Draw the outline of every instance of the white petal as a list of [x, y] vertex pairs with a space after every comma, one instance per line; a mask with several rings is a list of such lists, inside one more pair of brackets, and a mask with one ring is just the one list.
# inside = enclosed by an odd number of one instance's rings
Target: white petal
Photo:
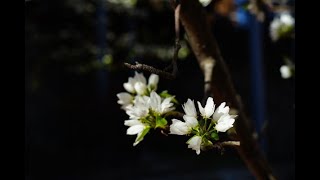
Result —
[[148, 86], [151, 87], [155, 89], [157, 88], [157, 85], [159, 81], [159, 76], [155, 74], [151, 74], [148, 80]]
[[136, 125], [132, 126], [127, 129], [127, 135], [134, 135], [139, 133], [143, 131], [145, 127], [145, 125], [143, 125], [139, 124], [141, 125]]
[[133, 106], [128, 106], [126, 109], [126, 113], [129, 115], [130, 119], [139, 119], [146, 116], [147, 114], [148, 116], [149, 110], [148, 106], [146, 106], [143, 104], [136, 104]]
[[146, 79], [143, 74], [144, 73], [140, 73], [136, 72], [135, 73], [134, 79], [138, 82], [140, 82], [146, 85]]
[[211, 97], [210, 96], [207, 100], [205, 108], [205, 117], [209, 118], [214, 112], [214, 107], [215, 109], [213, 98]]
[[188, 127], [194, 128], [195, 127], [198, 125], [198, 121], [195, 117], [184, 115], [183, 118], [185, 121]]
[[123, 105], [130, 104], [133, 98], [130, 94], [125, 92], [120, 92], [122, 93], [118, 93], [117, 96], [119, 99], [117, 102], [119, 104]]
[[135, 93], [135, 91], [133, 85], [130, 83], [124, 83], [123, 86], [125, 89], [127, 91], [131, 93]]
[[129, 126], [140, 125], [144, 125], [138, 120], [125, 120], [124, 125]]
[[191, 149], [195, 150], [198, 155], [200, 154], [200, 150], [202, 139], [200, 136], [193, 136], [189, 141], [188, 139], [187, 145], [188, 143], [188, 148], [192, 148]]
[[166, 113], [172, 110], [174, 110], [174, 107], [171, 107], [175, 104], [171, 103], [172, 98], [170, 97], [165, 99], [164, 99], [162, 103], [161, 104], [161, 111], [160, 109], [161, 113], [160, 111], [161, 114]]
[[193, 101], [190, 99], [188, 99], [186, 103], [182, 106], [186, 115], [189, 116], [196, 117], [197, 115], [196, 109], [195, 106], [194, 101]]
[[217, 121], [222, 115], [227, 114], [228, 114], [230, 109], [229, 106], [224, 106], [227, 104], [224, 102], [220, 104], [220, 105], [216, 110], [213, 115], [213, 120]]
[[134, 100], [135, 101], [133, 101], [135, 105], [140, 105], [138, 106], [146, 105], [147, 106], [149, 98], [148, 96], [143, 96], [137, 95]]
[[135, 82], [134, 88], [137, 93], [137, 94], [142, 95], [145, 93], [147, 88], [145, 84], [141, 82], [137, 82], [136, 84]]
[[149, 103], [150, 102], [149, 104], [152, 109], [157, 112], [160, 113], [161, 109], [161, 98], [156, 92], [152, 91], [150, 94], [150, 99]]
[[235, 122], [235, 118], [234, 120], [230, 115], [226, 114], [222, 116], [221, 116], [219, 120], [216, 122], [218, 122], [215, 128], [217, 131], [221, 132], [225, 132], [232, 127], [233, 127], [233, 123]]
[[198, 107], [201, 115], [204, 116], [205, 116], [205, 110], [202, 106], [200, 102], [198, 100], [197, 104], [198, 102]]
[[170, 126], [170, 134], [183, 135], [188, 134], [190, 130], [188, 126], [186, 125], [187, 124], [181, 121], [176, 119], [172, 119], [172, 124]]

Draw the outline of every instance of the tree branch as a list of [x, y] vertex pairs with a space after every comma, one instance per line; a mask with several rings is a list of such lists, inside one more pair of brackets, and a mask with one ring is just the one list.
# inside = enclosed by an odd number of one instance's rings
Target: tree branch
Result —
[[213, 146], [215, 147], [230, 146], [240, 146], [240, 141], [226, 141], [222, 142], [219, 142], [214, 144]]
[[256, 179], [263, 180], [267, 179], [271, 180], [275, 179], [268, 163], [260, 149], [257, 142], [253, 137], [254, 131], [251, 120], [250, 122], [245, 114], [244, 107], [240, 97], [235, 90], [228, 68], [223, 59], [220, 53], [220, 51], [209, 25], [206, 20], [206, 15], [204, 10], [198, 0], [182, 0], [181, 2], [180, 19], [188, 36], [188, 41], [193, 51], [204, 74], [205, 90], [205, 96], [209, 94], [214, 97], [216, 103], [220, 103], [224, 101], [228, 102], [230, 107], [238, 110], [239, 116], [234, 124], [237, 132], [237, 136], [236, 138], [240, 140], [241, 144], [237, 149], [241, 157], [244, 161], [249, 169], [254, 175]]
[[137, 65], [133, 65], [128, 63], [124, 63], [124, 65], [131, 69], [136, 70], [140, 70], [145, 71], [156, 74], [167, 79], [170, 79], [171, 80], [176, 78], [176, 76], [172, 74], [167, 72], [153, 67], [148, 65], [138, 63], [137, 61], [136, 64]]

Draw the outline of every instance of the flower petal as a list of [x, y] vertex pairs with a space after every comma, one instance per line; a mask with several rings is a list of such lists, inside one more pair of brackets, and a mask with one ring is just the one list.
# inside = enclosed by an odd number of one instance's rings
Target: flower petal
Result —
[[185, 123], [181, 121], [176, 119], [172, 119], [172, 124], [170, 126], [170, 134], [183, 135], [188, 134], [190, 130], [186, 124], [187, 123]]
[[130, 94], [125, 92], [120, 92], [122, 93], [118, 93], [117, 96], [119, 100], [118, 99], [117, 103], [123, 105], [130, 104], [133, 98]]
[[137, 93], [137, 94], [142, 95], [145, 93], [147, 88], [145, 84], [141, 82], [137, 82], [136, 84], [135, 82], [134, 88]]
[[171, 103], [172, 97], [168, 97], [170, 98], [165, 98], [161, 104], [161, 109], [159, 113], [163, 114], [164, 113], [171, 111], [175, 109], [174, 107], [171, 107], [175, 104]]
[[230, 116], [229, 114], [224, 114], [226, 115], [221, 116], [219, 120], [217, 121], [217, 125], [215, 127], [216, 130], [220, 132], [225, 132], [232, 127], [233, 127], [233, 123], [235, 122], [235, 119]]
[[159, 76], [155, 74], [151, 74], [148, 80], [148, 86], [153, 89], [156, 89], [157, 87], [157, 85], [159, 81]]
[[185, 121], [188, 127], [194, 128], [195, 127], [198, 125], [198, 121], [195, 117], [184, 115], [183, 118]]
[[214, 112], [215, 108], [214, 102], [212, 97], [209, 97], [207, 100], [205, 108], [205, 117], [209, 118]]
[[228, 114], [230, 109], [229, 106], [224, 106], [227, 104], [224, 102], [220, 104], [220, 105], [216, 110], [213, 115], [213, 120], [217, 121], [222, 115], [227, 114]]
[[124, 125], [129, 126], [140, 125], [144, 125], [138, 120], [125, 120]]
[[202, 106], [200, 102], [198, 100], [197, 104], [198, 102], [198, 107], [201, 115], [204, 116], [205, 116], [205, 110]]
[[133, 85], [131, 83], [127, 82], [128, 83], [124, 83], [123, 86], [125, 90], [131, 93], [135, 93], [135, 91]]
[[132, 126], [127, 129], [127, 135], [134, 135], [139, 133], [143, 131], [145, 127], [145, 125], [139, 124], [141, 125], [136, 125]]
[[161, 110], [161, 98], [156, 92], [152, 91], [150, 94], [150, 98], [149, 102], [150, 102], [149, 104], [152, 109], [157, 112], [160, 112]]
[[193, 101], [190, 99], [188, 99], [186, 103], [182, 106], [186, 115], [189, 116], [196, 117], [197, 115], [196, 109], [195, 106], [194, 101]]
[[200, 154], [200, 151], [202, 139], [200, 136], [193, 136], [192, 138], [187, 141], [188, 147], [188, 148], [192, 148], [191, 149], [195, 150], [198, 155]]
[[144, 73], [140, 73], [136, 72], [135, 73], [134, 79], [138, 82], [140, 82], [146, 85], [146, 79], [143, 74]]

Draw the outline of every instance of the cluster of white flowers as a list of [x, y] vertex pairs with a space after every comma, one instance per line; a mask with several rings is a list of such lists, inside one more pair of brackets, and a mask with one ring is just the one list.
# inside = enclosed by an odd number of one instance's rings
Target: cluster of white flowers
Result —
[[293, 30], [294, 28], [295, 23], [295, 19], [288, 13], [287, 12], [283, 12], [274, 18], [270, 25], [270, 36], [273, 41], [276, 41], [282, 37], [289, 35]]
[[153, 74], [150, 76], [147, 84], [146, 80], [142, 73], [140, 74], [135, 71], [135, 77], [129, 77], [128, 82], [124, 83], [124, 87], [127, 92], [122, 92], [117, 95], [119, 99], [118, 102], [129, 117], [129, 120], [125, 120], [124, 125], [129, 126], [127, 130], [127, 135], [138, 135], [133, 145], [137, 145], [151, 129], [161, 128], [170, 130], [170, 134], [181, 135], [192, 135], [192, 137], [187, 141], [188, 147], [196, 151], [197, 154], [200, 154], [200, 150], [204, 150], [213, 146], [212, 141], [218, 141], [219, 137], [218, 133], [226, 131], [233, 127], [236, 115], [231, 115], [230, 109], [225, 102], [221, 103], [216, 109], [212, 96], [208, 98], [204, 108], [199, 101], [198, 104], [200, 115], [198, 114], [193, 100], [189, 99], [187, 101], [182, 107], [185, 113], [183, 116], [183, 121], [176, 119], [172, 119], [172, 124], [169, 126], [165, 115], [175, 109], [174, 102], [176, 102], [173, 96], [167, 93], [167, 90], [157, 95], [156, 91], [159, 79], [158, 75]]
[[128, 82], [123, 84], [124, 88], [127, 92], [122, 92], [117, 94], [118, 99], [118, 104], [122, 105], [122, 109], [126, 111], [126, 113], [130, 118], [124, 122], [125, 125], [130, 127], [126, 130], [128, 135], [137, 135], [136, 141], [134, 142], [134, 146], [143, 140], [144, 136], [148, 133], [151, 128], [163, 128], [167, 125], [167, 121], [164, 117], [165, 114], [175, 109], [173, 101], [174, 101], [174, 96], [172, 96], [166, 92], [161, 93], [160, 95], [156, 93], [157, 87], [159, 81], [159, 77], [155, 74], [151, 74], [148, 80], [148, 84], [143, 74], [135, 72], [135, 77], [129, 77]]
[[200, 154], [200, 149], [205, 149], [213, 145], [211, 141], [219, 139], [218, 132], [225, 132], [232, 127], [235, 120], [236, 115], [229, 115], [229, 108], [225, 102], [221, 103], [219, 107], [215, 110], [215, 105], [212, 97], [208, 97], [205, 107], [203, 107], [199, 101], [198, 106], [201, 116], [197, 116], [196, 108], [193, 100], [188, 99], [188, 101], [184, 104], [183, 108], [185, 115], [183, 116], [184, 122], [177, 119], [173, 119], [170, 128], [170, 134], [183, 135], [193, 135], [193, 137], [187, 141], [188, 147], [196, 151], [197, 154]]

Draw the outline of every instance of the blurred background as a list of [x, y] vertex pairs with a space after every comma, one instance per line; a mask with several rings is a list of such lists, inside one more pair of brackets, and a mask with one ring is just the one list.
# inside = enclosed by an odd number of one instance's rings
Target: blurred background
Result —
[[[176, 136], [165, 136], [158, 132], [149, 133], [138, 146], [132, 147], [135, 137], [126, 135], [126, 128], [123, 123], [127, 116], [117, 103], [116, 93], [124, 91], [123, 85], [134, 72], [122, 66], [124, 62], [134, 63], [136, 61], [160, 68], [166, 67], [172, 60], [175, 36], [173, 11], [168, 0], [158, 0], [27, 0], [25, 4], [25, 180], [65, 180], [136, 179], [156, 180], [165, 179], [219, 179], [223, 180], [236, 179], [254, 179], [234, 149], [228, 147], [222, 156], [218, 150], [203, 152], [198, 156], [184, 144], [188, 137]], [[212, 25], [212, 32], [217, 39], [223, 56], [231, 71], [235, 85], [245, 104], [248, 114], [257, 129], [261, 145], [276, 175], [281, 179], [294, 179], [295, 163], [295, 136], [294, 77], [283, 79], [279, 69], [289, 58], [294, 64], [294, 39], [290, 36], [274, 41], [270, 37], [270, 23], [278, 14], [267, 10], [263, 22], [259, 21], [248, 10], [248, 0], [216, 0], [203, 6], [208, 13], [208, 20]], [[187, 98], [201, 100], [203, 95], [203, 76], [190, 47], [185, 40], [186, 36], [182, 27], [181, 33], [182, 43], [178, 63], [179, 73], [178, 78], [172, 81], [160, 79], [159, 88], [176, 95], [179, 102], [185, 102]], [[293, 16], [294, 1], [282, 1], [271, 2], [276, 6], [290, 8]]]

